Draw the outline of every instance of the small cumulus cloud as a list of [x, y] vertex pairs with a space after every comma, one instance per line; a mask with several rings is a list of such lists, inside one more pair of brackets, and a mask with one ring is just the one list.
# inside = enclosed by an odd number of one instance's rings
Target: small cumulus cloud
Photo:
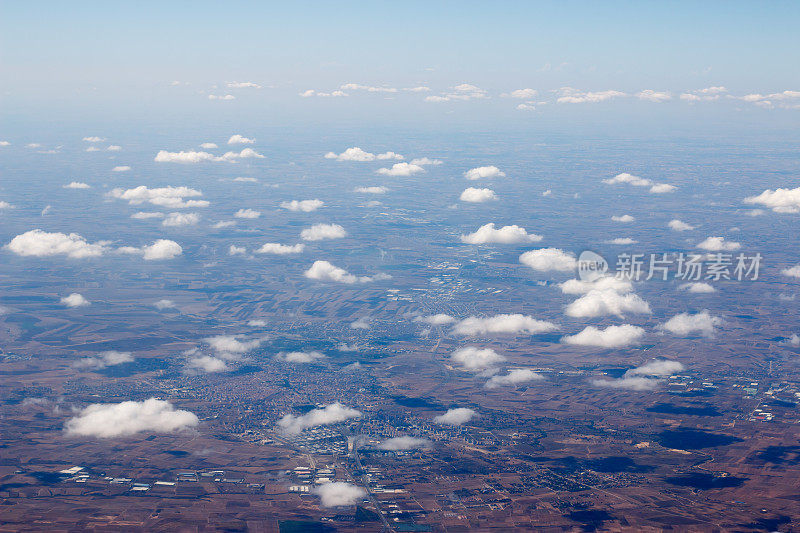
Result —
[[479, 203], [498, 199], [495, 193], [492, 189], [486, 188], [475, 188], [471, 187], [464, 190], [460, 195], [459, 199], [464, 202], [475, 203]]
[[337, 239], [346, 237], [347, 233], [343, 227], [337, 224], [315, 224], [309, 228], [303, 229], [300, 235], [303, 240], [310, 241], [316, 241], [332, 239]]
[[470, 336], [498, 333], [518, 334], [522, 333], [531, 335], [554, 331], [559, 327], [548, 321], [537, 320], [530, 316], [519, 314], [501, 314], [490, 317], [468, 317], [458, 322], [453, 329], [453, 333], [457, 335]]
[[332, 482], [319, 485], [312, 489], [313, 494], [319, 496], [321, 505], [328, 508], [333, 507], [350, 506], [354, 505], [366, 497], [367, 494], [365, 490], [353, 484], [345, 482]]
[[519, 262], [537, 271], [558, 271], [562, 272], [573, 271], [577, 268], [577, 261], [574, 254], [555, 248], [542, 248], [523, 253], [519, 258]]
[[460, 237], [461, 241], [468, 244], [490, 244], [488, 243], [511, 244], [537, 242], [541, 241], [543, 237], [537, 234], [528, 234], [525, 228], [515, 225], [509, 225], [496, 228], [494, 223], [487, 223], [474, 232]]
[[449, 409], [446, 413], [437, 416], [433, 418], [433, 422], [439, 424], [455, 426], [459, 426], [472, 420], [477, 416], [477, 412], [469, 408], [455, 408]]
[[485, 383], [484, 387], [488, 389], [494, 389], [504, 387], [513, 386], [534, 381], [540, 381], [545, 379], [544, 376], [529, 369], [512, 369], [505, 375], [497, 375], [493, 376]]
[[391, 168], [381, 168], [375, 171], [377, 174], [395, 177], [404, 177], [414, 175], [425, 171], [424, 167], [406, 162], [399, 163], [395, 163]]
[[71, 436], [109, 438], [128, 436], [143, 432], [154, 433], [172, 433], [189, 429], [199, 425], [199, 418], [190, 411], [176, 409], [170, 402], [154, 398], [141, 401], [129, 401], [113, 404], [92, 404], [79, 411], [76, 416], [68, 420], [65, 425], [65, 432]]
[[681, 313], [671, 318], [666, 322], [658, 327], [659, 329], [669, 332], [677, 336], [685, 337], [697, 334], [706, 337], [712, 337], [715, 332], [715, 328], [723, 323], [723, 320], [719, 317], [711, 315], [708, 310], [704, 310], [697, 314]]
[[492, 178], [505, 177], [505, 173], [495, 166], [483, 166], [470, 169], [464, 173], [466, 179], [473, 180]]
[[451, 355], [451, 360], [458, 365], [464, 370], [474, 372], [480, 372], [491, 368], [503, 362], [507, 359], [490, 348], [480, 348], [472, 346], [467, 346], [454, 351]]
[[289, 435], [296, 435], [308, 428], [339, 423], [352, 419], [361, 417], [362, 413], [358, 410], [347, 407], [337, 401], [322, 408], [316, 408], [302, 415], [298, 415], [287, 414], [278, 420], [277, 426], [282, 433]]
[[324, 202], [318, 199], [310, 199], [308, 200], [297, 200], [285, 201], [280, 204], [280, 207], [294, 212], [312, 212], [320, 208], [324, 205]]
[[592, 326], [588, 326], [580, 332], [571, 336], [566, 336], [561, 339], [562, 343], [571, 345], [588, 346], [593, 346], [607, 348], [618, 348], [633, 345], [638, 343], [645, 333], [644, 329], [639, 327], [628, 324], [624, 324], [619, 326], [608, 326], [605, 330]]

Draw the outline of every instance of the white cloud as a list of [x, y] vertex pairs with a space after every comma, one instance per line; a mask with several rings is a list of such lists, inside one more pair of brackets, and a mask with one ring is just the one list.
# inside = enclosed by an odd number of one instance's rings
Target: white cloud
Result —
[[251, 209], [239, 209], [234, 215], [235, 218], [248, 219], [255, 219], [261, 217], [261, 212], [256, 210]]
[[96, 136], [87, 136], [89, 137], [84, 137], [82, 140], [86, 142], [96, 143], [97, 142], [102, 142], [106, 140], [107, 139]]
[[87, 189], [92, 187], [86, 183], [73, 181], [74, 182], [71, 182], [67, 185], [63, 186], [63, 188], [72, 189]]
[[587, 280], [571, 279], [559, 284], [559, 287], [564, 294], [581, 295], [597, 290], [612, 290], [618, 293], [627, 293], [632, 292], [633, 287], [630, 281], [619, 278], [615, 276], [601, 276], [591, 280]]
[[454, 351], [451, 355], [451, 360], [460, 365], [462, 369], [474, 372], [479, 372], [492, 367], [499, 363], [503, 362], [507, 359], [493, 350], [488, 348], [483, 349], [472, 346], [468, 346]]
[[404, 162], [401, 163], [396, 163], [390, 168], [381, 168], [376, 171], [377, 174], [382, 175], [398, 177], [404, 177], [409, 176], [423, 172], [426, 170], [421, 166]]
[[628, 370], [620, 379], [604, 380], [592, 380], [593, 385], [600, 387], [623, 389], [638, 391], [652, 390], [656, 388], [661, 382], [660, 378], [666, 377], [682, 371], [684, 367], [680, 362], [669, 360], [658, 359], [649, 362], [639, 367]]
[[343, 238], [347, 236], [347, 233], [342, 226], [335, 224], [315, 224], [309, 228], [303, 229], [300, 235], [303, 240], [310, 241], [318, 241], [322, 240]]
[[213, 100], [228, 101], [235, 100], [236, 98], [235, 96], [230, 94], [220, 95], [209, 94], [208, 97], [209, 100]]
[[256, 253], [282, 255], [294, 254], [303, 252], [305, 246], [304, 244], [288, 245], [277, 243], [266, 243], [256, 250]]
[[60, 302], [66, 306], [72, 308], [77, 307], [81, 307], [90, 305], [90, 302], [82, 295], [78, 293], [72, 293], [67, 296], [60, 299]]
[[679, 287], [680, 290], [685, 290], [690, 293], [712, 293], [717, 291], [712, 285], [704, 282], [691, 282], [689, 283], [681, 284]]
[[142, 247], [142, 252], [144, 260], [153, 260], [172, 259], [182, 254], [182, 247], [177, 243], [175, 241], [163, 239], [157, 239], [153, 244]]
[[365, 330], [370, 328], [370, 317], [362, 317], [350, 323], [350, 329], [365, 329]]
[[109, 366], [113, 366], [134, 361], [134, 357], [130, 352], [110, 351], [105, 351], [94, 357], [86, 357], [76, 362], [73, 366], [84, 369], [97, 370], [105, 368]]
[[200, 221], [200, 216], [196, 213], [184, 213], [174, 212], [168, 214], [162, 222], [162, 226], [172, 227], [194, 225]]
[[230, 370], [230, 368], [224, 360], [208, 355], [197, 355], [187, 360], [186, 369], [189, 373], [195, 373], [200, 372], [211, 373], [226, 372]]
[[511, 369], [507, 375], [496, 375], [491, 377], [484, 386], [485, 388], [492, 389], [498, 388], [506, 386], [511, 386], [532, 381], [545, 380], [544, 376], [529, 369]]
[[233, 179], [234, 182], [251, 183], [257, 183], [258, 179], [251, 177], [237, 177]]
[[636, 97], [642, 100], [650, 101], [659, 103], [668, 101], [672, 99], [672, 95], [668, 92], [656, 91], [649, 89], [640, 92], [636, 94]]
[[774, 190], [767, 189], [759, 195], [745, 198], [744, 202], [750, 204], [759, 204], [770, 208], [774, 211], [780, 213], [800, 213], [800, 187], [792, 189], [779, 188]]
[[611, 217], [612, 221], [623, 223], [629, 223], [635, 221], [635, 219], [632, 215], [624, 214], [626, 215], [618, 216], [613, 216]]
[[426, 97], [424, 101], [431, 102], [444, 102], [454, 100], [461, 100], [465, 101], [475, 99], [481, 99], [488, 98], [487, 92], [483, 89], [471, 84], [464, 83], [452, 87], [453, 90], [441, 95], [434, 95]]
[[800, 337], [796, 334], [792, 334], [791, 336], [787, 338], [782, 342], [780, 343], [782, 344], [795, 347], [800, 347]]
[[784, 90], [786, 91], [764, 95], [755, 93], [746, 95], [738, 98], [746, 102], [752, 103], [757, 106], [769, 109], [776, 107], [788, 109], [796, 109], [800, 108], [800, 91]]
[[595, 346], [607, 348], [617, 348], [629, 346], [638, 343], [645, 333], [644, 329], [639, 327], [628, 324], [624, 324], [620, 326], [610, 326], [603, 330], [593, 326], [588, 326], [580, 332], [571, 336], [566, 336], [561, 339], [562, 343], [573, 345], [588, 346]]
[[648, 192], [657, 194], [668, 193], [672, 192], [678, 188], [676, 186], [669, 184], [662, 183], [658, 184], [654, 184]]
[[707, 309], [701, 312], [693, 315], [688, 313], [681, 313], [671, 318], [658, 328], [671, 332], [676, 335], [685, 337], [696, 333], [706, 337], [710, 337], [714, 335], [715, 327], [722, 324], [722, 318], [711, 315]]
[[105, 149], [108, 151], [118, 151], [122, 150], [122, 147], [118, 145], [110, 145]]
[[449, 410], [445, 413], [432, 418], [434, 423], [455, 426], [459, 426], [473, 419], [478, 414], [473, 409], [467, 408], [454, 408]]
[[378, 449], [389, 451], [405, 451], [429, 447], [431, 443], [427, 439], [409, 436], [400, 436], [385, 440], [385, 441], [378, 445]]
[[114, 172], [123, 172], [130, 171], [132, 167], [128, 166], [116, 166], [112, 168], [113, 173]]
[[77, 415], [66, 422], [65, 427], [67, 434], [75, 436], [110, 438], [127, 436], [142, 432], [163, 433], [171, 433], [191, 428], [199, 425], [199, 420], [195, 414], [185, 410], [178, 410], [168, 401], [151, 398], [140, 402], [130, 401], [114, 404], [92, 404], [79, 411]]
[[115, 188], [109, 194], [111, 197], [128, 201], [132, 205], [139, 205], [143, 203], [149, 203], [160, 207], [173, 208], [207, 207], [210, 202], [203, 200], [187, 200], [184, 198], [195, 198], [203, 194], [198, 190], [183, 186], [176, 187], [170, 186], [151, 189], [143, 185], [130, 189]]
[[229, 88], [251, 88], [260, 89], [263, 87], [257, 83], [251, 82], [239, 82], [233, 81], [235, 82], [229, 82], [225, 85]]
[[323, 408], [316, 408], [303, 415], [298, 416], [290, 414], [284, 415], [277, 423], [279, 429], [284, 433], [288, 435], [296, 435], [301, 433], [305, 429], [322, 425], [329, 425], [339, 423], [350, 419], [362, 417], [362, 413], [358, 410], [347, 407], [338, 402], [328, 405]]
[[151, 244], [140, 248], [128, 246], [118, 248], [118, 252], [126, 254], [138, 255], [142, 255], [145, 260], [153, 260], [172, 259], [182, 254], [182, 247], [174, 241], [165, 239], [158, 239]]
[[240, 247], [235, 245], [231, 245], [229, 246], [228, 255], [231, 256], [242, 255], [246, 255], [247, 251], [245, 247]]
[[261, 339], [255, 339], [244, 341], [239, 340], [235, 335], [219, 335], [203, 339], [216, 353], [224, 355], [227, 354], [242, 354], [250, 351], [258, 347], [261, 343]]
[[453, 329], [453, 333], [457, 335], [471, 336], [480, 335], [491, 333], [524, 333], [532, 335], [556, 330], [559, 327], [550, 322], [537, 320], [530, 316], [519, 314], [501, 314], [490, 317], [483, 318], [477, 317], [468, 317], [458, 322]]
[[205, 161], [215, 161], [219, 159], [211, 153], [200, 151], [189, 151], [171, 152], [164, 150], [160, 150], [155, 157], [153, 161], [160, 162], [165, 162], [187, 164], [193, 164]]
[[247, 323], [248, 326], [255, 327], [266, 327], [269, 323], [265, 320], [259, 319], [255, 319], [253, 320], [249, 320]]
[[3, 141], [5, 140], [1, 141], [0, 142], [0, 146], [6, 147], [4, 146], [9, 146], [12, 144], [8, 141]]
[[741, 247], [740, 243], [732, 241], [725, 241], [724, 237], [709, 237], [697, 245], [698, 248], [709, 251], [733, 251], [737, 250]]
[[312, 89], [309, 89], [298, 94], [302, 97], [305, 98], [316, 96], [323, 97], [346, 97], [350, 95], [340, 90], [336, 90], [331, 92], [319, 92]]
[[544, 238], [540, 235], [527, 233], [526, 229], [516, 225], [509, 225], [496, 229], [494, 223], [487, 223], [473, 233], [465, 235], [461, 235], [461, 241], [468, 244], [479, 244], [496, 243], [507, 244], [537, 242]]
[[131, 217], [133, 219], [140, 219], [142, 220], [160, 218], [164, 218], [166, 214], [159, 212], [140, 212], [142, 211], [132, 214]]
[[312, 492], [321, 497], [321, 505], [324, 507], [330, 507], [349, 506], [354, 505], [362, 499], [366, 497], [366, 491], [358, 486], [345, 482], [332, 482], [319, 485], [313, 488]]
[[627, 376], [644, 376], [667, 377], [685, 370], [684, 365], [677, 361], [662, 359], [655, 359], [639, 367], [629, 370], [624, 374]]
[[593, 385], [598, 387], [622, 389], [640, 391], [652, 390], [659, 386], [659, 380], [642, 377], [622, 377], [624, 378], [605, 380], [607, 379], [597, 379], [592, 381]]
[[470, 169], [463, 174], [468, 180], [475, 180], [487, 178], [491, 178], [506, 177], [505, 173], [495, 166], [483, 166]]
[[276, 359], [292, 363], [311, 363], [325, 358], [325, 355], [318, 351], [294, 351], [292, 352], [283, 352], [276, 355]]
[[652, 181], [648, 179], [633, 175], [629, 173], [621, 173], [611, 178], [602, 180], [603, 183], [608, 184], [622, 184], [620, 183], [628, 184], [636, 186], [652, 186]]
[[621, 237], [619, 238], [615, 238], [606, 242], [606, 243], [616, 245], [627, 245], [636, 244], [638, 241], [628, 237]]
[[367, 152], [358, 147], [352, 147], [339, 154], [332, 152], [328, 152], [324, 157], [328, 159], [334, 159], [338, 161], [350, 161], [365, 162], [379, 160], [402, 160], [403, 156], [394, 152], [390, 151], [378, 154]]
[[14, 207], [9, 203], [10, 202], [0, 200], [0, 209], [6, 209]]
[[263, 158], [265, 157], [251, 148], [245, 148], [238, 152], [229, 151], [221, 156], [215, 156], [210, 153], [202, 151], [189, 151], [171, 152], [161, 149], [153, 160], [157, 162], [162, 162], [188, 164], [194, 164], [202, 162], [218, 162], [223, 161], [234, 162], [238, 159], [247, 158]]
[[312, 266], [303, 273], [306, 278], [324, 281], [330, 281], [349, 284], [370, 282], [377, 280], [388, 279], [389, 276], [379, 274], [371, 277], [367, 276], [356, 276], [341, 268], [335, 266], [327, 261], [319, 260], [314, 262]]
[[264, 158], [266, 157], [251, 148], [245, 148], [238, 152], [227, 152], [220, 157], [215, 160], [219, 161], [223, 161], [236, 162], [237, 159], [256, 158]]
[[340, 86], [340, 89], [345, 90], [362, 90], [367, 92], [380, 93], [396, 93], [399, 91], [395, 88], [390, 87], [370, 86], [364, 85], [356, 83], [347, 83]]
[[519, 262], [537, 271], [574, 271], [577, 267], [577, 261], [574, 254], [555, 248], [543, 248], [526, 252], [520, 255]]
[[791, 277], [800, 278], [800, 264], [790, 267], [781, 270], [781, 274], [785, 276]]
[[384, 194], [390, 190], [384, 186], [366, 186], [364, 187], [356, 187], [353, 192], [368, 194]]
[[591, 290], [567, 306], [565, 310], [566, 315], [573, 317], [594, 317], [610, 315], [624, 316], [626, 312], [650, 314], [651, 310], [649, 304], [634, 293], [622, 294], [612, 289], [597, 289]]
[[171, 300], [167, 299], [161, 299], [154, 303], [154, 306], [159, 310], [163, 310], [176, 307], [176, 303]]
[[681, 231], [679, 232], [693, 230], [696, 228], [695, 227], [687, 223], [677, 219], [672, 219], [668, 224], [669, 228], [675, 231]]
[[456, 321], [455, 317], [442, 313], [431, 315], [427, 316], [417, 317], [413, 320], [416, 322], [422, 322], [431, 325], [438, 326], [450, 324]]
[[691, 102], [704, 101], [710, 101], [719, 99], [721, 95], [728, 92], [726, 88], [721, 86], [715, 86], [680, 94], [680, 99]]
[[230, 220], [228, 221], [220, 221], [216, 223], [212, 226], [212, 228], [217, 229], [232, 227], [236, 225], [236, 221]]
[[200, 145], [201, 148], [206, 149], [214, 149], [218, 148], [218, 145], [215, 143], [209, 142], [205, 142]]
[[249, 138], [245, 137], [239, 134], [235, 134], [228, 139], [227, 144], [231, 145], [236, 144], [253, 144], [256, 140]]
[[478, 203], [498, 199], [494, 191], [488, 188], [477, 188], [469, 187], [462, 192], [459, 198], [461, 201], [473, 203]]
[[318, 199], [311, 199], [309, 200], [300, 200], [285, 201], [280, 204], [281, 208], [296, 212], [311, 212], [316, 210], [323, 206], [324, 202]]
[[536, 98], [538, 93], [536, 90], [529, 88], [519, 89], [511, 91], [507, 96], [514, 98], [523, 99], [531, 99]]
[[417, 158], [411, 160], [410, 163], [413, 165], [425, 166], [426, 165], [431, 165], [435, 166], [440, 165], [443, 163], [441, 160], [431, 159], [427, 157]]
[[77, 234], [51, 233], [36, 229], [15, 236], [5, 247], [17, 255], [41, 257], [65, 255], [71, 258], [99, 257], [105, 252], [105, 243], [101, 242], [93, 244], [89, 243], [81, 236]]
[[614, 90], [609, 90], [593, 92], [584, 92], [568, 87], [560, 89], [561, 96], [557, 98], [557, 103], [561, 104], [568, 103], [596, 103], [606, 101], [613, 98], [627, 96], [625, 93]]
[[671, 192], [677, 189], [675, 186], [663, 183], [654, 183], [651, 179], [643, 178], [627, 173], [621, 173], [611, 178], [602, 180], [603, 183], [612, 185], [619, 184], [627, 184], [639, 187], [650, 187], [649, 192], [658, 194]]

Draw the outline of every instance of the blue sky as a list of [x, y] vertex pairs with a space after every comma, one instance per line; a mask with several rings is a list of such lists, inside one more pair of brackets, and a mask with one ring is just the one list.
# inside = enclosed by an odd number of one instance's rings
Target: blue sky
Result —
[[[685, 91], [724, 86], [730, 95], [767, 94], [800, 89], [800, 48], [795, 30], [800, 26], [800, 4], [792, 2], [410, 2], [394, 3], [338, 2], [267, 3], [245, 2], [139, 2], [135, 4], [88, 2], [7, 3], [1, 20], [4, 106], [27, 110], [118, 112], [120, 105], [171, 113], [183, 108], [190, 114], [209, 108], [208, 94], [225, 94], [226, 81], [251, 81], [264, 87], [256, 94], [231, 93], [240, 101], [229, 106], [227, 113], [245, 116], [261, 103], [281, 106], [284, 121], [293, 116], [395, 116], [413, 111], [427, 117], [441, 113], [515, 117], [510, 104], [500, 96], [516, 89], [533, 88], [540, 93], [539, 102], [559, 97], [551, 91], [568, 86], [584, 92], [616, 90], [632, 96], [644, 90], [669, 92], [676, 102]], [[346, 83], [402, 88], [429, 86], [428, 95], [368, 95], [359, 102], [303, 103], [297, 93], [310, 89], [327, 94]], [[432, 111], [423, 97], [447, 93], [450, 88], [467, 82], [486, 91], [486, 101]], [[635, 115], [650, 113], [607, 101], [607, 107], [624, 108]], [[565, 117], [586, 113], [555, 106]], [[552, 107], [530, 105], [552, 119]], [[731, 112], [731, 104], [712, 112], [723, 117]], [[728, 98], [736, 107], [750, 107]], [[253, 102], [249, 112], [242, 101]]]

